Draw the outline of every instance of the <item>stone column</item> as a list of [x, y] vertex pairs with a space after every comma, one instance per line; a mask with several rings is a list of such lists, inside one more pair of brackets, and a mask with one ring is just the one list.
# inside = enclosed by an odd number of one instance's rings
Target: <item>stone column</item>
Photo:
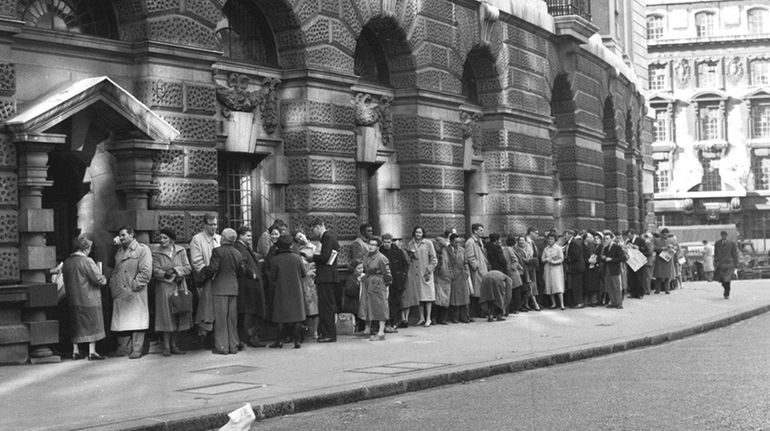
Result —
[[45, 307], [55, 306], [57, 302], [57, 291], [55, 284], [46, 284], [48, 271], [56, 265], [56, 247], [46, 245], [45, 232], [53, 232], [54, 220], [53, 209], [42, 209], [42, 195], [44, 188], [52, 186], [52, 181], [47, 179], [48, 164], [48, 153], [57, 146], [65, 143], [65, 135], [22, 135], [15, 138], [18, 156], [19, 222], [19, 266], [22, 282], [27, 284], [27, 303], [22, 312], [22, 320], [29, 329], [29, 356], [31, 362], [59, 362], [60, 358], [54, 355], [47, 345], [58, 342], [59, 334], [57, 321], [47, 319]]

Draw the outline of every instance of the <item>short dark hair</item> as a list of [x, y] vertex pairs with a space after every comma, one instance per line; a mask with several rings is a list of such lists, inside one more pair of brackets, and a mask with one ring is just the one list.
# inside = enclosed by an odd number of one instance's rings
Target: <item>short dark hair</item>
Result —
[[480, 228], [482, 228], [484, 227], [483, 224], [479, 223], [475, 223], [471, 225], [471, 231], [474, 232]]
[[526, 235], [528, 235], [533, 232], [536, 231], [538, 231], [538, 229], [532, 226], [531, 226], [527, 228]]
[[373, 236], [368, 239], [369, 242], [374, 241], [376, 241], [378, 247], [382, 245], [382, 241], [380, 237], [376, 236]]
[[124, 226], [119, 227], [117, 231], [118, 235], [121, 231], [125, 230], [127, 233], [128, 234], [134, 235], [135, 233], [135, 231], [133, 227], [126, 225], [122, 225]]
[[391, 240], [393, 239], [393, 235], [389, 233], [384, 233], [381, 238], [383, 241], [386, 240]]
[[211, 221], [217, 220], [218, 216], [216, 213], [214, 213], [208, 212], [210, 213], [205, 213], [203, 217], [203, 220], [205, 224], [210, 224]]
[[721, 231], [720, 234], [720, 236], [728, 236], [728, 233], [725, 231]]
[[551, 231], [550, 231], [544, 236], [547, 238], [553, 238], [555, 241], [557, 238], [557, 236], [555, 232]]
[[246, 225], [241, 225], [236, 231], [239, 237], [244, 235], [249, 232], [252, 232], [252, 228], [250, 226]]
[[324, 221], [320, 218], [314, 218], [310, 223], [310, 225], [311, 229], [320, 226], [325, 227], [325, 225]]
[[367, 230], [370, 228], [374, 229], [372, 225], [368, 223], [363, 223], [365, 224], [361, 224], [359, 228], [359, 232], [362, 234], [365, 234], [366, 230]]
[[509, 234], [506, 238], [506, 245], [509, 246], [513, 246], [516, 244], [518, 236], [514, 234]]
[[451, 229], [446, 229], [443, 236], [446, 238], [450, 238], [449, 237], [453, 232], [453, 228], [449, 228]]
[[172, 241], [176, 241], [177, 237], [175, 232], [172, 228], [168, 227], [165, 227], [159, 231], [159, 233], [166, 236], [172, 240]]
[[500, 234], [495, 232], [489, 235], [489, 242], [492, 243], [498, 241], [500, 238]]
[[412, 236], [413, 238], [415, 234], [417, 230], [418, 229], [420, 229], [422, 231], [423, 235], [424, 238], [425, 236], [425, 230], [422, 226], [418, 225], [414, 227], [412, 232]]

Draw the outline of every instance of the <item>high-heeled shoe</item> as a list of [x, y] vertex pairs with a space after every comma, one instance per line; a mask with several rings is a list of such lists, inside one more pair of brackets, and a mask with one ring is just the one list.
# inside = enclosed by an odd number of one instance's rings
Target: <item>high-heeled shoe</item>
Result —
[[86, 357], [84, 354], [78, 353], [73, 353], [72, 356], [72, 360], [77, 360], [82, 359]]
[[429, 319], [425, 321], [425, 327], [430, 327], [432, 323], [433, 322]]
[[105, 357], [96, 353], [92, 353], [87, 357], [88, 361], [103, 360], [105, 359]]
[[281, 348], [283, 347], [283, 343], [280, 341], [275, 341], [275, 342], [267, 347], [272, 348]]
[[420, 326], [425, 324], [426, 323], [425, 320], [421, 320], [417, 322], [416, 326]]

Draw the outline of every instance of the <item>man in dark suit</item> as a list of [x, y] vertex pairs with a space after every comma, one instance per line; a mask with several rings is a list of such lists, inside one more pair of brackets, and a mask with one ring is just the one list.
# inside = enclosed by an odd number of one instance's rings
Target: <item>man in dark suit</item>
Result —
[[[629, 292], [630, 297], [639, 299], [643, 298], [645, 290], [644, 285], [646, 278], [647, 266], [642, 266], [638, 271], [634, 272], [629, 268], [627, 273]], [[637, 235], [633, 229], [626, 230], [626, 243], [629, 248], [637, 249], [640, 252], [646, 257], [650, 256], [651, 252], [644, 239]]]
[[732, 241], [728, 240], [728, 234], [725, 230], [720, 233], [721, 239], [717, 241], [714, 246], [714, 258], [715, 274], [714, 279], [722, 283], [724, 291], [724, 298], [729, 300], [731, 286], [731, 282], [734, 276], [736, 267], [738, 263], [738, 254], [736, 244]]
[[578, 308], [584, 308], [583, 295], [583, 275], [586, 269], [585, 261], [583, 255], [583, 247], [581, 238], [576, 236], [574, 230], [569, 229], [564, 232], [565, 239], [566, 239], [564, 264], [566, 269], [567, 281], [567, 289], [571, 292], [572, 305]]
[[335, 235], [327, 230], [322, 219], [318, 218], [312, 221], [310, 227], [321, 242], [320, 254], [314, 255], [313, 260], [316, 264], [316, 276], [315, 280], [318, 293], [319, 321], [318, 331], [319, 335], [318, 342], [336, 342], [336, 327], [335, 323], [336, 303], [336, 293], [338, 281], [337, 259], [340, 247]]

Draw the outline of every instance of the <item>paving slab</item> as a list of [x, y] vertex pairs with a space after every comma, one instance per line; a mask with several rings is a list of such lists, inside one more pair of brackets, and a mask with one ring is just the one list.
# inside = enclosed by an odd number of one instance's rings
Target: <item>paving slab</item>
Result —
[[622, 310], [599, 308], [548, 310], [511, 315], [505, 322], [440, 325], [402, 329], [398, 334], [388, 334], [386, 340], [373, 342], [364, 337], [344, 336], [336, 343], [320, 344], [307, 340], [299, 350], [287, 344], [283, 349], [249, 348], [236, 355], [215, 355], [202, 350], [168, 358], [154, 353], [137, 360], [114, 358], [96, 362], [66, 360], [57, 364], [0, 367], [0, 413], [4, 419], [0, 430], [208, 430], [226, 423], [226, 413], [249, 401], [259, 417], [268, 417], [407, 392], [499, 374], [558, 364], [670, 341], [720, 327], [770, 310], [770, 291], [766, 280], [734, 281], [732, 299], [724, 300], [718, 283], [689, 282], [671, 294], [651, 295], [642, 300], [626, 299]]

